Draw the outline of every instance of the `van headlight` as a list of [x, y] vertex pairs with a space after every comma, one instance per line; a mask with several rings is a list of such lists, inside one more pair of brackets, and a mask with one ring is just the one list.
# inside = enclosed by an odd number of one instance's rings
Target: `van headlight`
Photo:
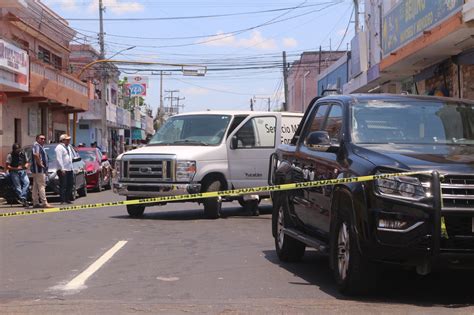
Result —
[[176, 166], [176, 180], [178, 181], [191, 182], [193, 178], [196, 173], [196, 162], [194, 161], [177, 161]]
[[419, 178], [411, 176], [393, 176], [395, 177], [381, 178], [374, 181], [377, 192], [381, 195], [383, 195], [402, 199], [415, 200], [417, 201], [426, 198], [431, 197], [431, 185], [429, 181], [423, 183]]
[[116, 160], [115, 163], [114, 168], [112, 172], [112, 176], [114, 180], [114, 181], [118, 181], [119, 177], [120, 179], [121, 169], [121, 160]]

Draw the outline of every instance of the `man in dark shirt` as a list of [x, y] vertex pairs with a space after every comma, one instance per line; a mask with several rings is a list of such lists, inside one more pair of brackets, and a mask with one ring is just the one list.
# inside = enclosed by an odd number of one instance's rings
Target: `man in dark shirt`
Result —
[[7, 155], [6, 164], [7, 169], [11, 177], [12, 182], [19, 201], [24, 207], [28, 206], [27, 201], [27, 196], [29, 188], [29, 179], [25, 170], [30, 166], [19, 144], [15, 143], [12, 147], [12, 152]]
[[46, 176], [48, 169], [48, 157], [43, 147], [45, 142], [45, 136], [40, 134], [36, 136], [36, 141], [33, 146], [32, 151], [32, 164], [31, 168], [33, 179], [32, 199], [34, 208], [52, 208], [52, 206], [47, 202], [45, 190], [46, 182]]

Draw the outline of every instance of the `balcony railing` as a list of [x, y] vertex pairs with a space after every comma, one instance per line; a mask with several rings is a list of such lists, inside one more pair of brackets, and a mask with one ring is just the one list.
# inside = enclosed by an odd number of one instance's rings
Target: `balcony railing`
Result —
[[56, 70], [51, 69], [43, 65], [38, 63], [33, 62], [30, 64], [32, 72], [41, 76], [49, 80], [57, 83], [62, 86], [72, 90], [80, 94], [88, 96], [88, 89], [86, 84], [81, 82], [76, 79], [69, 78], [69, 77]]

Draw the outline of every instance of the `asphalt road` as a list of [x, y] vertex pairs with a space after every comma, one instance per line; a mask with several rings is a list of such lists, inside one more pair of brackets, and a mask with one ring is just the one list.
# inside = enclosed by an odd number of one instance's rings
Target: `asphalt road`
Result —
[[[422, 278], [411, 272], [387, 269], [381, 276], [378, 286], [371, 296], [363, 298], [347, 298], [337, 293], [326, 258], [309, 249], [301, 263], [280, 263], [276, 257], [271, 230], [271, 204], [263, 201], [260, 208], [263, 215], [256, 217], [245, 214], [237, 203], [225, 203], [222, 219], [214, 220], [204, 219], [201, 207], [195, 203], [183, 203], [147, 208], [143, 219], [129, 218], [124, 207], [112, 207], [59, 213], [0, 218], [0, 314], [103, 313], [109, 314], [138, 312], [173, 314], [203, 313], [220, 314], [263, 313], [304, 314], [327, 313], [416, 313], [443, 314], [447, 312], [474, 313], [474, 272], [455, 272], [435, 273]], [[75, 204], [123, 200], [109, 191], [105, 191], [77, 199]], [[2, 204], [0, 212], [10, 212], [22, 209]]]

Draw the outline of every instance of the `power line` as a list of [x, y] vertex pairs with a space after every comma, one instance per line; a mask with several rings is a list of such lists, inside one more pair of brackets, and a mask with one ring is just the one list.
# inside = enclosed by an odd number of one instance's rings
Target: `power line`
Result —
[[[316, 4], [300, 6], [296, 6], [276, 9], [265, 10], [233, 13], [220, 14], [208, 15], [184, 16], [166, 17], [134, 18], [104, 18], [103, 21], [149, 21], [172, 20], [181, 20], [200, 19], [204, 19], [215, 18], [236, 16], [249, 15], [268, 13], [283, 11], [313, 7], [319, 6], [331, 3], [335, 3], [332, 1], [330, 2], [325, 2]], [[100, 18], [65, 18], [66, 20], [71, 21], [98, 21]]]

